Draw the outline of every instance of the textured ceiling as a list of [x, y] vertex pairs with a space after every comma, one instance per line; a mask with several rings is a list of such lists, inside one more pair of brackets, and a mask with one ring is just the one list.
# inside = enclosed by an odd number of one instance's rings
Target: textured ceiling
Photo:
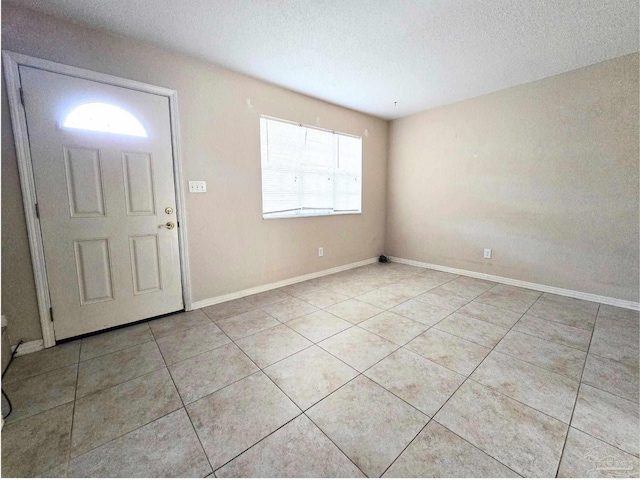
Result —
[[638, 0], [228, 0], [11, 0], [16, 4], [194, 56], [311, 96], [387, 119], [396, 118], [429, 108], [473, 97], [571, 70], [636, 51], [639, 47]]

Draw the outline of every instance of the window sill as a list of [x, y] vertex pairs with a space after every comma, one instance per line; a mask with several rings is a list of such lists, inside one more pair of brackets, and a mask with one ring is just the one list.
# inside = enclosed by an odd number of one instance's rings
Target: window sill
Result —
[[294, 210], [296, 211], [279, 212], [267, 214], [263, 214], [263, 219], [268, 220], [272, 219], [295, 218], [313, 217], [326, 216], [349, 215], [359, 215], [363, 212], [359, 211], [344, 211], [338, 212], [323, 210]]

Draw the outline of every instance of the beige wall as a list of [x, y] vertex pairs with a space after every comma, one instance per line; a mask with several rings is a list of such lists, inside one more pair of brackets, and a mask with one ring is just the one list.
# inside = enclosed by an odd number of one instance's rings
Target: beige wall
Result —
[[[550, 78], [424, 112], [391, 122], [389, 132], [389, 161], [386, 251], [391, 255], [419, 261], [628, 300], [639, 301], [639, 194], [638, 53]], [[493, 249], [493, 260], [484, 260], [482, 256], [484, 247]]]
[[[227, 70], [205, 62], [55, 19], [24, 9], [2, 5], [2, 48], [66, 64], [175, 89], [178, 93], [184, 180], [207, 180], [207, 194], [187, 194], [187, 215], [193, 300], [197, 301], [374, 257], [383, 251], [386, 189], [387, 122], [280, 88]], [[297, 219], [263, 220], [261, 214], [261, 190], [259, 124], [260, 113], [359, 135], [369, 132], [363, 141], [363, 213], [359, 215]], [[8, 315], [11, 341], [41, 339], [14, 148], [8, 119], [6, 97], [2, 97], [2, 312]], [[324, 258], [317, 257], [318, 246], [324, 246]]]

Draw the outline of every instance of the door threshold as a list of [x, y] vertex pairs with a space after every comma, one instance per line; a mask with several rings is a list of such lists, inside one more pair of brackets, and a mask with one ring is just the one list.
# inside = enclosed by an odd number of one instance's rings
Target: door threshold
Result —
[[59, 345], [82, 339], [109, 332], [129, 327], [143, 323], [159, 319], [187, 311], [184, 309], [164, 314], [145, 319], [140, 320], [133, 322], [111, 327], [93, 332], [91, 332], [76, 336], [58, 340], [56, 340], [56, 345]]

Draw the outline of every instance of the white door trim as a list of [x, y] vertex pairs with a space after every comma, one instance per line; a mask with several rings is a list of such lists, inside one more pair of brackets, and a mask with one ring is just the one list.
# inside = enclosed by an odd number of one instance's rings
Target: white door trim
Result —
[[20, 91], [21, 87], [18, 66], [23, 65], [51, 72], [167, 97], [169, 104], [173, 155], [174, 177], [176, 192], [176, 214], [180, 227], [178, 231], [183, 295], [185, 310], [190, 311], [192, 307], [186, 220], [184, 183], [183, 179], [176, 91], [123, 78], [57, 63], [25, 55], [3, 50], [2, 57], [20, 177], [24, 208], [37, 295], [44, 345], [45, 349], [56, 344], [55, 335], [50, 313], [51, 306], [40, 224], [36, 214], [36, 194], [25, 112], [22, 106]]

